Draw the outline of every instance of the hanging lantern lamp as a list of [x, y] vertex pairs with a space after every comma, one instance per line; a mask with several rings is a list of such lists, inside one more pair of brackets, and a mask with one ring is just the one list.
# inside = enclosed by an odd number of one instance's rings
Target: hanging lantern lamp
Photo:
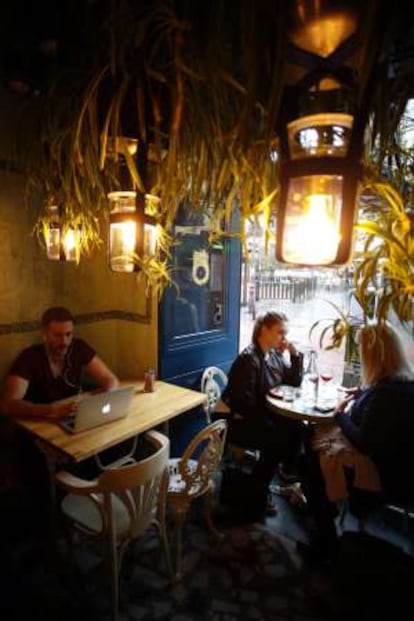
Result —
[[159, 203], [160, 199], [155, 196], [132, 191], [115, 191], [108, 194], [110, 206], [110, 225], [109, 254], [110, 266], [113, 271], [129, 273], [139, 270], [139, 263], [145, 258], [154, 254], [156, 246], [156, 224], [154, 219], [150, 214]]
[[61, 210], [58, 205], [54, 204], [48, 207], [50, 218], [49, 222], [46, 226], [44, 234], [47, 255], [48, 259], [58, 261], [67, 261], [79, 263], [80, 257], [79, 253], [81, 232], [79, 229], [71, 226], [62, 226]]
[[292, 65], [291, 80], [285, 87], [279, 123], [280, 148], [279, 152], [280, 186], [277, 222], [276, 256], [279, 261], [296, 265], [317, 266], [341, 265], [349, 261], [352, 253], [353, 229], [357, 206], [359, 185], [362, 177], [362, 153], [369, 98], [372, 87], [373, 71], [364, 77], [364, 85], [358, 85], [358, 55], [360, 42], [358, 38], [364, 18], [364, 11], [370, 9], [370, 5], [344, 2], [331, 3], [323, 0], [319, 3], [310, 3], [305, 14], [297, 2], [290, 35], [290, 44], [287, 55]]

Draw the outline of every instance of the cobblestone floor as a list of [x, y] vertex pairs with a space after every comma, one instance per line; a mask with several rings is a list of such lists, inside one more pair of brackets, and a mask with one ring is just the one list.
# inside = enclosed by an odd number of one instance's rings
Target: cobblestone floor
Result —
[[[307, 540], [303, 523], [305, 516], [283, 498], [277, 496], [277, 516], [246, 525], [215, 520], [224, 536], [218, 544], [207, 531], [200, 505], [194, 505], [184, 528], [183, 577], [180, 582], [170, 583], [167, 578], [155, 534], [148, 533], [139, 543], [134, 556], [126, 554], [121, 580], [122, 598], [120, 621], [318, 621], [359, 619], [378, 621], [401, 618], [398, 607], [411, 605], [411, 581], [408, 576], [414, 560], [402, 554], [401, 550], [371, 540], [377, 549], [372, 559], [364, 557], [364, 548], [359, 545], [355, 535], [344, 537], [340, 557], [336, 564], [324, 570], [307, 568], [297, 555], [295, 545], [297, 539]], [[2, 541], [0, 576], [0, 618], [9, 621], [29, 618], [34, 621], [110, 621], [110, 599], [107, 576], [99, 562], [98, 547], [80, 547], [73, 556], [65, 554], [64, 545], [60, 564], [52, 566], [45, 555], [45, 543], [35, 533], [26, 531]]]
[[[259, 523], [222, 527], [223, 539], [215, 543], [197, 512], [192, 512], [192, 517], [186, 522], [183, 555], [183, 579], [172, 584], [167, 578], [155, 535], [147, 534], [136, 549], [135, 559], [130, 555], [125, 556], [121, 584], [122, 595], [120, 621], [254, 621], [281, 620], [316, 621], [330, 618], [329, 608], [315, 607], [313, 596], [295, 561], [294, 542], [279, 534], [271, 524]], [[107, 576], [99, 562], [98, 547], [83, 547], [76, 551], [74, 557], [65, 555], [57, 571], [45, 562], [44, 545], [38, 538], [27, 537], [14, 543], [13, 549], [2, 555], [3, 569], [0, 587], [0, 617], [6, 621], [28, 618], [37, 621], [110, 621], [110, 593]]]

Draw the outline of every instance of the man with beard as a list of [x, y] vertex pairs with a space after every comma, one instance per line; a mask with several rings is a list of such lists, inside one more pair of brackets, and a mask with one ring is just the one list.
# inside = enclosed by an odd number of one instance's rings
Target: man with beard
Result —
[[[77, 401], [76, 396], [81, 392], [83, 379], [85, 374], [96, 382], [102, 390], [111, 390], [118, 386], [118, 379], [84, 340], [74, 336], [74, 319], [70, 311], [63, 307], [52, 307], [45, 311], [41, 319], [43, 343], [30, 346], [22, 351], [12, 365], [6, 378], [3, 393], [3, 412], [10, 416], [32, 416], [48, 418], [58, 418], [65, 417], [76, 410]], [[55, 401], [75, 396], [74, 401], [69, 400], [62, 404]]]
[[[66, 417], [76, 411], [80, 392], [85, 378], [97, 384], [97, 389], [106, 391], [117, 388], [119, 384], [118, 379], [97, 355], [94, 349], [82, 339], [74, 336], [74, 318], [70, 311], [63, 307], [52, 307], [45, 311], [41, 320], [41, 333], [43, 342], [26, 348], [20, 353], [12, 364], [6, 377], [1, 402], [1, 412], [11, 419], [23, 417], [38, 417], [51, 421]], [[31, 511], [31, 523], [37, 533], [47, 527], [48, 521], [46, 515], [49, 493], [46, 463], [33, 438], [18, 426], [11, 425], [13, 463], [12, 467], [15, 474], [16, 497], [22, 502], [27, 504], [27, 509]], [[72, 465], [74, 473], [92, 478], [96, 471], [96, 465], [93, 458], [81, 464]], [[58, 401], [64, 399], [63, 403]]]

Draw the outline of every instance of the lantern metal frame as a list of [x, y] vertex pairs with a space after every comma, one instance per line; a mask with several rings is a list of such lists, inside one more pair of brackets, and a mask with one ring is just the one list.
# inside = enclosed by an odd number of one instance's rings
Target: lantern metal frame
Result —
[[[276, 257], [278, 261], [297, 265], [326, 266], [348, 264], [352, 253], [353, 233], [359, 187], [363, 172], [362, 157], [365, 127], [368, 115], [369, 103], [373, 88], [374, 71], [372, 66], [363, 84], [357, 84], [358, 72], [357, 62], [362, 12], [358, 12], [360, 7], [343, 2], [338, 4], [336, 12], [330, 12], [330, 3], [321, 3], [318, 14], [308, 22], [300, 20], [299, 39], [292, 30], [287, 52], [288, 63], [292, 65], [291, 75], [301, 76], [285, 86], [278, 123], [280, 187], [277, 212]], [[290, 201], [292, 187], [298, 191], [301, 179], [310, 186], [328, 185], [329, 179], [335, 180], [336, 189], [330, 195], [321, 193], [320, 198], [329, 197], [331, 205], [340, 210], [339, 216], [332, 220], [332, 232], [336, 226], [336, 247], [331, 243], [330, 256], [313, 260], [305, 260], [306, 252], [297, 251], [297, 257], [293, 259], [294, 252], [287, 256], [288, 241], [287, 236], [289, 229], [293, 232], [295, 220], [299, 221], [301, 211], [311, 222], [311, 216], [306, 213], [307, 205], [300, 206], [300, 200], [307, 196], [296, 191], [294, 201]], [[333, 36], [326, 50], [319, 49], [319, 38], [314, 36], [318, 26], [323, 33], [324, 15], [334, 24], [345, 28], [332, 29]], [[323, 245], [323, 234], [315, 230], [307, 237], [298, 235], [296, 241], [310, 247], [311, 240]], [[299, 144], [300, 138], [299, 133], [313, 128], [314, 145]], [[335, 38], [337, 32], [347, 33], [343, 37]], [[329, 145], [329, 137], [337, 140]], [[295, 145], [294, 129], [297, 133]], [[319, 137], [323, 141], [317, 144]]]
[[[64, 228], [62, 225], [62, 218], [61, 214], [62, 210], [61, 206], [53, 204], [48, 207], [48, 211], [50, 214], [50, 219], [45, 236], [46, 253], [49, 260], [56, 261], [63, 261], [79, 263], [80, 258], [79, 251], [79, 243], [74, 242], [73, 250], [68, 250], [66, 242], [66, 238], [69, 231], [71, 229], [75, 237], [81, 235], [81, 231], [71, 227]], [[57, 231], [58, 240], [56, 244], [52, 244], [49, 237], [53, 230]]]
[[[296, 180], [312, 177], [338, 177], [341, 181], [342, 190], [337, 199], [341, 204], [339, 223], [340, 237], [335, 256], [327, 263], [315, 263], [322, 265], [340, 265], [348, 262], [352, 251], [353, 228], [357, 203], [358, 189], [363, 170], [362, 165], [359, 160], [352, 159], [348, 156], [343, 158], [310, 158], [306, 159], [281, 161], [280, 170], [280, 191], [279, 206], [277, 214], [277, 227], [276, 242], [277, 260], [302, 265], [310, 265], [302, 261], [286, 261], [285, 251], [286, 245], [285, 237], [288, 211], [288, 198], [292, 183]], [[319, 243], [323, 243], [323, 239], [319, 239]]]
[[[139, 256], [143, 261], [149, 249], [145, 248], [145, 230], [146, 226], [155, 227], [156, 222], [154, 217], [145, 212], [145, 208], [146, 200], [157, 198], [150, 195], [134, 191], [116, 191], [108, 194], [110, 200], [116, 198], [116, 196], [133, 199], [134, 201], [134, 209], [124, 210], [116, 208], [110, 211], [109, 222], [109, 263], [112, 270], [118, 272], [123, 272], [128, 273], [140, 271], [139, 261], [136, 260]], [[131, 247], [125, 255], [113, 255], [113, 226], [119, 224], [126, 224], [129, 223], [135, 223], [135, 238]]]

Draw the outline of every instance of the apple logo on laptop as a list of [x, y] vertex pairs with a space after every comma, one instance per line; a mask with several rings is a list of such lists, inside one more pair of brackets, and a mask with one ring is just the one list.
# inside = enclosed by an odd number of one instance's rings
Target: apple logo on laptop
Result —
[[102, 410], [101, 410], [104, 415], [109, 414], [111, 410], [111, 406], [110, 403], [107, 403], [103, 405]]

